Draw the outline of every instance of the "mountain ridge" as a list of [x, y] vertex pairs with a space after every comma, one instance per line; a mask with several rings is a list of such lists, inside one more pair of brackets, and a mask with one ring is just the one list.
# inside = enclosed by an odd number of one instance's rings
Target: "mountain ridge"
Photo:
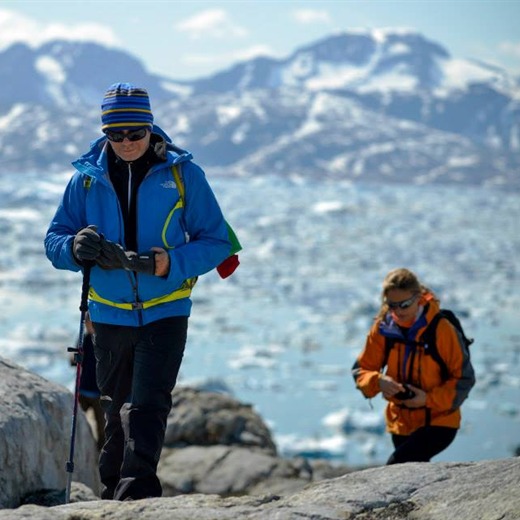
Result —
[[[106, 87], [115, 81], [130, 81], [148, 87], [155, 119], [180, 145], [193, 150], [203, 163], [218, 172], [256, 176], [267, 170], [283, 175], [297, 174], [380, 182], [433, 182], [520, 187], [520, 90], [518, 80], [502, 69], [475, 61], [454, 59], [444, 47], [415, 31], [387, 30], [341, 32], [302, 46], [283, 59], [258, 57], [204, 78], [180, 81], [150, 73], [138, 59], [123, 51], [94, 43], [53, 41], [34, 49], [18, 43], [0, 53], [0, 76], [8, 87], [0, 92], [0, 143], [4, 152], [1, 163], [18, 172], [28, 168], [62, 168], [86, 149], [87, 143], [99, 135], [99, 104]], [[37, 136], [36, 142], [25, 140], [26, 132]], [[328, 112], [317, 108], [325, 104]]]

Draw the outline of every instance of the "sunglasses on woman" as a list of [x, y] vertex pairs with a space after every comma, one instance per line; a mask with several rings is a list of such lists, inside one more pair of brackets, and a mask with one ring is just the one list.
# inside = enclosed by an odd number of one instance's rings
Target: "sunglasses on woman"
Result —
[[390, 309], [406, 309], [410, 307], [414, 302], [417, 299], [418, 295], [413, 295], [411, 298], [397, 302], [392, 302], [387, 300], [385, 303], [387, 304]]
[[134, 130], [130, 130], [126, 132], [122, 131], [105, 130], [104, 132], [106, 136], [110, 141], [119, 143], [124, 141], [125, 138], [132, 142], [138, 141], [142, 139], [146, 136], [148, 128], [147, 127], [143, 127]]

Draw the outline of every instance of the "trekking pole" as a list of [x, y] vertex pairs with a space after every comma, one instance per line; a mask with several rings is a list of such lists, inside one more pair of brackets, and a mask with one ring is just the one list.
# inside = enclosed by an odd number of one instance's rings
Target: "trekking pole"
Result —
[[70, 502], [70, 497], [72, 478], [72, 474], [74, 470], [74, 457], [75, 439], [77, 419], [81, 373], [83, 358], [83, 345], [86, 313], [88, 309], [88, 295], [90, 283], [90, 274], [92, 263], [85, 263], [83, 271], [83, 278], [81, 296], [81, 300], [79, 309], [81, 314], [77, 347], [68, 347], [67, 351], [74, 353], [74, 360], [76, 364], [76, 372], [74, 398], [71, 433], [69, 459], [66, 464], [66, 470], [68, 474], [65, 498], [66, 505]]

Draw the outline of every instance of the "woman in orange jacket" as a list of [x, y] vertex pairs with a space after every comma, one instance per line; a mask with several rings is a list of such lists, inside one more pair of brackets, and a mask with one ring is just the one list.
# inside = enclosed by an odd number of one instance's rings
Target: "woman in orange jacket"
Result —
[[[419, 341], [428, 324], [440, 310], [439, 302], [431, 291], [420, 283], [416, 275], [407, 269], [399, 268], [388, 273], [383, 283], [381, 309], [367, 337], [365, 348], [353, 365], [353, 374], [357, 386], [368, 399], [381, 392], [388, 403], [385, 414], [387, 430], [391, 435], [395, 450], [386, 464], [416, 461], [427, 461], [445, 449], [453, 442], [461, 421], [460, 407], [476, 382], [467, 347], [453, 325], [447, 319], [442, 319], [437, 323], [435, 343], [439, 354], [447, 368], [447, 377], [443, 377], [441, 366], [428, 352], [428, 346]], [[386, 364], [386, 372], [381, 372]]]

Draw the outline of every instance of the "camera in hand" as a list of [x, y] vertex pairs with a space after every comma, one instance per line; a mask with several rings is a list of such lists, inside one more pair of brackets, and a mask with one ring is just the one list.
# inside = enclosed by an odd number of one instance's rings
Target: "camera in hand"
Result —
[[416, 395], [406, 384], [402, 384], [405, 390], [397, 393], [393, 396], [396, 398], [400, 400], [407, 400], [412, 398]]

